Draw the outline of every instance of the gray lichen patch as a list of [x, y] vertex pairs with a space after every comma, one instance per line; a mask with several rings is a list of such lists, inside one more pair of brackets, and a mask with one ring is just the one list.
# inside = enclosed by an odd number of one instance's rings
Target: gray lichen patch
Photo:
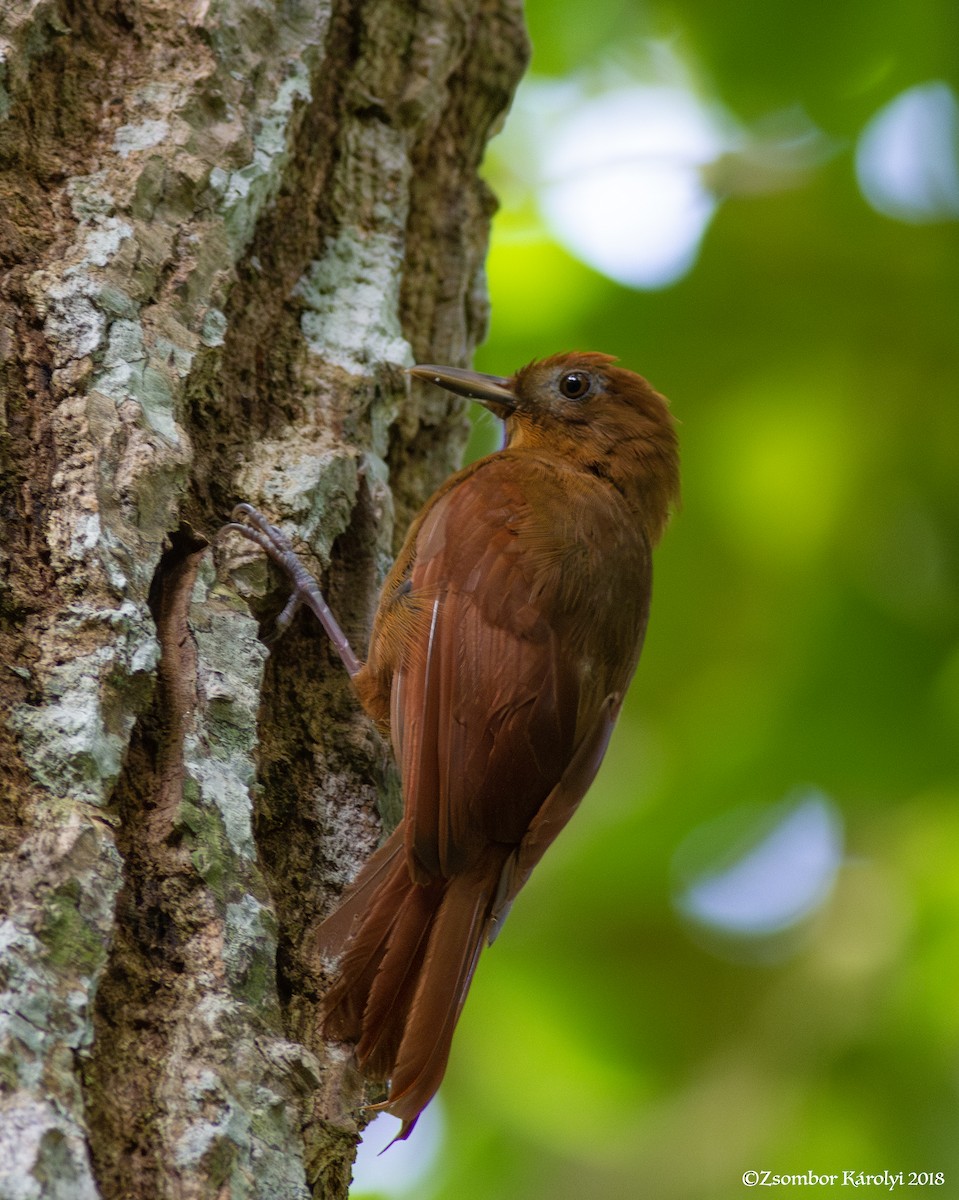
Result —
[[96, 218], [113, 214], [117, 203], [108, 186], [109, 172], [104, 168], [86, 175], [76, 175], [67, 180], [66, 191], [75, 217], [80, 223], [93, 222]]
[[0, 1122], [0, 1180], [4, 1196], [42, 1197], [51, 1194], [46, 1185], [55, 1181], [58, 1195], [97, 1197], [85, 1146], [83, 1103], [73, 1069], [76, 1058], [92, 1041], [91, 1004], [106, 958], [116, 894], [119, 887], [119, 859], [107, 828], [85, 821], [74, 808], [59, 828], [36, 829], [21, 846], [21, 869], [1, 880], [9, 912], [0, 924]]
[[[299, 1148], [297, 1105], [286, 1081], [295, 1077], [276, 1068], [269, 1055], [274, 1038], [256, 1042], [231, 1045], [229, 1062], [212, 1067], [209, 1062], [184, 1060], [177, 1081], [177, 1117], [164, 1122], [167, 1126], [166, 1136], [177, 1171], [188, 1176], [200, 1173], [229, 1196], [309, 1200]], [[199, 1020], [208, 1026], [209, 1045], [223, 1044], [231, 1018], [230, 1009], [208, 1001], [200, 1005]], [[250, 1088], [249, 1079], [260, 1078], [254, 1093]]]
[[293, 521], [299, 534], [323, 560], [327, 561], [332, 543], [347, 527], [356, 501], [358, 486], [358, 469], [356, 455], [349, 448], [323, 449], [309, 443], [302, 433], [290, 430], [286, 438], [272, 439], [262, 444], [256, 460], [244, 465], [236, 477], [238, 494], [258, 504], [274, 519]]
[[101, 345], [106, 325], [105, 318], [90, 298], [92, 287], [88, 280], [74, 278], [52, 286], [46, 296], [47, 316], [44, 329], [48, 341], [55, 349], [54, 361], [60, 366], [91, 354]]
[[221, 898], [238, 885], [245, 889], [257, 885], [256, 852], [252, 828], [257, 713], [266, 650], [257, 637], [257, 624], [249, 614], [226, 604], [220, 595], [211, 595], [214, 568], [208, 556], [200, 564], [190, 612], [192, 632], [196, 649], [196, 689], [200, 701], [183, 741], [184, 798], [179, 819], [190, 829], [194, 865]]
[[42, 1200], [54, 1196], [72, 1200], [100, 1200], [100, 1194], [94, 1180], [81, 1128], [66, 1119], [55, 1104], [48, 1101], [14, 1098], [0, 1101], [0, 1163], [3, 1167], [4, 1200]]
[[[224, 933], [224, 960], [232, 988], [260, 1013], [270, 1008], [278, 1020], [279, 1010], [276, 988], [275, 949], [277, 942], [277, 920], [272, 910], [250, 893], [238, 901], [227, 905]], [[267, 947], [274, 949], [274, 955], [264, 953]]]
[[112, 786], [118, 777], [132, 724], [149, 695], [159, 651], [150, 617], [128, 601], [117, 610], [68, 610], [50, 633], [53, 644], [70, 637], [69, 630], [83, 630], [84, 641], [93, 637], [104, 644], [63, 662], [50, 664], [43, 672], [47, 702], [41, 705], [21, 705], [11, 713], [10, 723], [20, 736], [21, 753], [36, 782], [52, 795], [98, 805], [107, 804]]
[[309, 273], [297, 284], [296, 293], [308, 306], [301, 319], [304, 337], [313, 352], [350, 373], [362, 375], [381, 362], [391, 362], [404, 366], [413, 365], [412, 351], [402, 332], [398, 316], [400, 254], [395, 238], [385, 234], [362, 235], [356, 230], [342, 232], [326, 242], [324, 257], [312, 264]]
[[[134, 233], [130, 225], [116, 217], [103, 215], [88, 204], [89, 217], [81, 224], [74, 247], [68, 254], [67, 265], [57, 272], [48, 269], [35, 272], [28, 283], [38, 311], [45, 314], [44, 334], [54, 351], [54, 361], [59, 366], [91, 354], [99, 348], [103, 340], [107, 322], [96, 301], [101, 285], [96, 269], [105, 267], [118, 253], [122, 243]], [[113, 206], [104, 198], [103, 207], [108, 208]]]
[[160, 144], [170, 134], [170, 126], [165, 120], [147, 120], [132, 124], [123, 125], [116, 130], [113, 142], [113, 148], [123, 159], [132, 153], [152, 148]]
[[84, 266], [106, 267], [118, 253], [123, 242], [133, 235], [133, 228], [127, 222], [112, 216], [92, 218], [91, 227], [86, 231], [83, 246], [83, 257], [77, 267], [68, 269], [81, 274]]
[[144, 341], [144, 331], [140, 322], [133, 320], [114, 320], [110, 326], [108, 344], [103, 356], [102, 368], [92, 380], [92, 387], [119, 403], [129, 400], [138, 404], [149, 427], [175, 445], [180, 443], [182, 432], [175, 419], [173, 394], [171, 384], [165, 373], [149, 365], [149, 357]]
[[211, 307], [205, 314], [200, 334], [200, 339], [205, 346], [213, 348], [223, 345], [227, 326], [227, 320], [225, 315], [219, 308]]
[[311, 90], [308, 62], [313, 56], [314, 47], [304, 46], [303, 58], [289, 62], [289, 72], [259, 116], [253, 140], [253, 154], [247, 163], [230, 172], [215, 167], [209, 176], [210, 187], [218, 196], [233, 256], [238, 256], [247, 248], [254, 232], [256, 221], [264, 206], [276, 195], [290, 153], [289, 132], [290, 122], [296, 107], [310, 98]]

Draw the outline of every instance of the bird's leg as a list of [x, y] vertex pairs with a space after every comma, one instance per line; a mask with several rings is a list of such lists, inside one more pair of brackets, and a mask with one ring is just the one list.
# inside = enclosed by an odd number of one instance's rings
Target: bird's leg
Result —
[[355, 678], [363, 668], [336, 619], [326, 602], [317, 581], [304, 565], [283, 532], [268, 522], [264, 516], [250, 504], [240, 503], [233, 510], [231, 522], [220, 531], [234, 531], [260, 547], [291, 581], [293, 591], [285, 607], [276, 619], [277, 635], [281, 634], [289, 625], [298, 609], [304, 604], [313, 612], [325, 630], [351, 678]]

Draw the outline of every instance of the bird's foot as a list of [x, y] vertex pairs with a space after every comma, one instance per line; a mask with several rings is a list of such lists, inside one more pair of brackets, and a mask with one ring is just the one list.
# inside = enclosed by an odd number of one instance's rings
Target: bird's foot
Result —
[[346, 637], [326, 602], [318, 581], [305, 566], [286, 535], [253, 506], [244, 502], [234, 508], [231, 521], [221, 529], [220, 533], [235, 532], [260, 547], [290, 580], [293, 590], [283, 610], [276, 619], [273, 640], [281, 635], [289, 626], [300, 607], [305, 605], [312, 611], [323, 626], [350, 675], [355, 676], [361, 668], [361, 664], [353, 652]]

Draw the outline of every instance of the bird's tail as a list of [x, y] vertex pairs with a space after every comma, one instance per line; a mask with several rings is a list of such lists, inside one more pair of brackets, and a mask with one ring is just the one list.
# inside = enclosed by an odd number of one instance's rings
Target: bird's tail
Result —
[[410, 877], [399, 829], [368, 862], [339, 909], [319, 928], [319, 948], [324, 957], [334, 957], [343, 951], [338, 978], [324, 1000], [324, 1033], [331, 1039], [355, 1042], [357, 1061], [366, 1076], [390, 1082], [388, 1099], [381, 1107], [404, 1121], [398, 1140], [408, 1136], [420, 1113], [440, 1086], [447, 1064], [452, 1038], [489, 924], [491, 904], [503, 863], [489, 861], [453, 878], [418, 885]]

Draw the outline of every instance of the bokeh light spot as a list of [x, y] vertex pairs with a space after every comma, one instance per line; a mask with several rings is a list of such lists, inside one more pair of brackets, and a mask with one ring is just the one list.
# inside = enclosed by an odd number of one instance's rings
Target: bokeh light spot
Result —
[[959, 218], [959, 104], [952, 89], [945, 82], [935, 81], [914, 87], [898, 95], [877, 113], [862, 132], [856, 149], [856, 168], [859, 185], [869, 204], [879, 212], [904, 222], [919, 223]]
[[620, 283], [643, 288], [661, 288], [681, 278], [695, 262], [701, 240], [715, 209], [717, 200], [703, 183], [703, 169], [729, 147], [729, 139], [717, 118], [690, 93], [676, 87], [634, 86], [613, 91], [583, 103], [552, 135], [544, 156], [545, 185], [539, 197], [544, 216], [559, 241], [584, 261]]
[[735, 813], [694, 832], [677, 857], [680, 876], [688, 875], [690, 860], [724, 860], [719, 865], [702, 869], [679, 889], [675, 905], [686, 918], [696, 924], [741, 937], [764, 937], [793, 926], [819, 908], [831, 891], [843, 856], [843, 829], [837, 810], [823, 794], [812, 790], [779, 810], [771, 827], [755, 814]]

